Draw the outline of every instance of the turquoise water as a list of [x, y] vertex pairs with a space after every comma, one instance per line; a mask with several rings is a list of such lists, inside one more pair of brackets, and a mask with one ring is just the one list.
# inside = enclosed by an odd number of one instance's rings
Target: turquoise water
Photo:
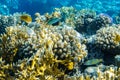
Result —
[[72, 6], [77, 9], [81, 9], [85, 8], [92, 9], [99, 13], [106, 13], [110, 15], [112, 15], [118, 13], [119, 13], [120, 9], [120, 1], [118, 0], [0, 0], [0, 14], [12, 14], [16, 12], [26, 12], [32, 15], [36, 12], [41, 12], [39, 13], [43, 14], [47, 12], [52, 12], [56, 7], [59, 8], [63, 6]]

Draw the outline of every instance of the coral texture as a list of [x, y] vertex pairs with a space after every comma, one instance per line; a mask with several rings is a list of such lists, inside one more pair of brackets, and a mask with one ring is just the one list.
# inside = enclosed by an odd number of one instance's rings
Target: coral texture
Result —
[[54, 12], [42, 15], [39, 13], [35, 13], [35, 21], [29, 14], [23, 13], [16, 13], [12, 15], [6, 16], [1, 15], [0, 18], [0, 28], [1, 26], [0, 33], [0, 80], [56, 80], [119, 80], [120, 78], [119, 57], [120, 53], [120, 25], [118, 24], [113, 24], [112, 18], [106, 14], [102, 13], [98, 15], [95, 11], [86, 9], [78, 10], [77, 10], [72, 7], [63, 7], [61, 8], [56, 8]]
[[117, 54], [115, 53], [119, 54], [120, 50], [120, 31], [119, 24], [118, 26], [114, 26], [102, 28], [98, 30], [95, 38], [95, 43], [97, 47], [98, 47], [104, 51], [110, 53]]
[[[36, 30], [32, 29], [32, 31], [35, 33], [33, 34], [30, 32], [29, 32], [31, 29], [25, 26], [12, 26], [7, 28], [6, 29], [6, 34], [5, 32], [2, 36], [1, 34], [1, 44], [0, 42], [1, 50], [0, 49], [2, 60], [4, 60], [8, 67], [12, 67], [11, 68], [12, 73], [17, 77], [14, 78], [24, 79], [22, 78], [29, 79], [34, 79], [41, 78], [45, 79], [46, 77], [51, 75], [55, 77], [59, 77], [59, 76], [67, 74], [71, 71], [76, 69], [78, 69], [74, 67], [77, 67], [80, 62], [81, 61], [87, 56], [87, 52], [86, 48], [84, 44], [81, 44], [79, 37], [77, 37], [77, 33], [74, 29], [70, 28], [64, 28], [62, 29], [56, 28], [49, 26], [45, 28], [41, 28], [46, 26], [41, 26], [40, 28]], [[10, 74], [10, 73], [11, 72], [7, 73]]]

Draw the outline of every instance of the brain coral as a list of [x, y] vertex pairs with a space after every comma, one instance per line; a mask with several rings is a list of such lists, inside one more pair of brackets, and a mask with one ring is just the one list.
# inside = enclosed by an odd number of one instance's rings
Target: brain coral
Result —
[[[4, 60], [6, 65], [7, 63], [8, 65], [8, 69], [10, 66], [10, 72], [7, 70], [8, 71], [8, 75], [14, 77], [14, 78], [23, 79], [23, 78], [28, 79], [46, 79], [51, 76], [54, 77], [59, 77], [62, 75], [69, 73], [69, 71], [71, 71], [77, 69], [78, 65], [82, 59], [83, 60], [87, 55], [86, 47], [83, 43], [82, 45], [81, 42], [75, 30], [71, 28], [58, 28], [45, 25], [41, 25], [39, 29], [35, 30], [36, 29], [31, 29], [24, 26], [19, 26], [7, 27], [6, 29], [6, 33], [1, 35], [0, 39], [1, 39], [0, 43], [1, 49], [0, 49], [2, 60]], [[14, 75], [9, 75], [10, 73], [11, 71]], [[5, 74], [4, 70], [3, 73]], [[5, 65], [0, 65], [3, 66]]]
[[120, 26], [118, 25], [116, 26], [105, 27], [98, 30], [95, 38], [95, 42], [96, 46], [103, 50], [103, 51], [111, 53], [115, 53], [113, 54], [118, 53], [116, 54], [120, 53]]

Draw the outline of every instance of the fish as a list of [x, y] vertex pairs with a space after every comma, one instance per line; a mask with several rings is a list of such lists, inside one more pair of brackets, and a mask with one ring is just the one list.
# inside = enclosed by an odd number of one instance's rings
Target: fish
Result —
[[31, 16], [27, 14], [24, 14], [20, 16], [20, 19], [25, 22], [27, 23], [31, 23], [32, 21], [32, 17]]
[[62, 19], [60, 18], [52, 17], [54, 18], [49, 19], [47, 22], [48, 25], [53, 25], [57, 23]]
[[84, 65], [87, 66], [97, 65], [98, 64], [103, 62], [103, 59], [92, 59], [85, 61]]

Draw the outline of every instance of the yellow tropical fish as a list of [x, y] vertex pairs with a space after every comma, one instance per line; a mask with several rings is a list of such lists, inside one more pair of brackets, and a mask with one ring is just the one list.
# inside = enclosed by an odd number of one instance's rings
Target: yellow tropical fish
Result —
[[27, 23], [31, 23], [32, 21], [32, 17], [31, 16], [27, 14], [24, 14], [20, 16], [20, 19], [25, 22]]

